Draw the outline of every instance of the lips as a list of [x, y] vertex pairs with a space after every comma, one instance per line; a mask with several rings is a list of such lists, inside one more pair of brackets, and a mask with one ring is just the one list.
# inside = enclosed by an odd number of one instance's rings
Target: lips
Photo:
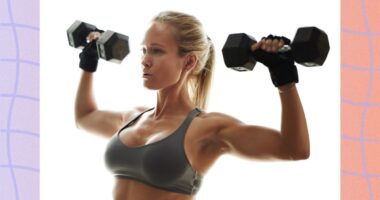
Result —
[[144, 78], [149, 77], [152, 75], [148, 73], [143, 73], [143, 76]]

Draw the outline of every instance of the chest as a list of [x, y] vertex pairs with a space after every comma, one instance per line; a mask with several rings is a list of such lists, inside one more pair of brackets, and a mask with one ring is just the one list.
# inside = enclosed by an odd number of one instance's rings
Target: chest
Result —
[[[183, 160], [184, 164], [191, 166], [196, 170], [202, 173], [208, 170], [208, 169], [220, 154], [220, 146], [213, 138], [213, 133], [215, 128], [210, 121], [206, 121], [200, 117], [196, 117], [189, 122], [186, 122], [186, 117], [178, 118], [174, 118], [156, 121], [151, 120], [145, 117], [143, 117], [137, 121], [132, 122], [124, 129], [118, 133], [117, 138], [119, 145], [123, 147], [127, 147], [127, 150], [134, 153], [129, 156], [134, 156], [140, 154], [141, 158], [143, 155], [150, 155], [155, 158], [145, 159], [148, 161], [156, 160], [155, 162], [163, 163], [162, 160]], [[158, 166], [156, 164], [151, 166]]]
[[[163, 141], [167, 138], [172, 136], [174, 134], [181, 134], [181, 132], [188, 130], [179, 130], [182, 124], [183, 118], [173, 118], [160, 120], [156, 121], [144, 118], [143, 118], [136, 122], [133, 122], [125, 129], [120, 132], [119, 135], [120, 140], [127, 146], [131, 148], [140, 147], [147, 145], [153, 144], [157, 142]], [[189, 134], [186, 132], [185, 134], [191, 136], [193, 134]]]

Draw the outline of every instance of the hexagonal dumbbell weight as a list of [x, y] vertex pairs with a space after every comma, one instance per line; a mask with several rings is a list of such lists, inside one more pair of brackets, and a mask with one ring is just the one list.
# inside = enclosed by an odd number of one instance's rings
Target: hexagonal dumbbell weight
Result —
[[90, 32], [95, 31], [97, 27], [91, 24], [85, 23], [77, 20], [68, 28], [67, 33], [69, 44], [71, 46], [75, 48], [78, 48], [83, 49], [84, 47], [87, 43], [86, 38]]
[[[124, 58], [129, 54], [129, 44], [128, 40], [129, 40], [128, 36], [112, 31], [107, 30], [106, 32], [102, 33], [100, 37], [97, 41], [97, 49], [99, 57], [108, 61], [117, 63], [121, 63]], [[83, 49], [87, 42], [86, 38], [90, 32], [99, 30], [94, 25], [83, 22], [77, 20], [67, 29], [67, 33], [69, 45], [75, 48]]]
[[327, 57], [330, 48], [327, 34], [322, 30], [316, 27], [300, 27], [297, 31], [290, 48], [293, 56], [296, 62], [307, 67], [322, 66]]
[[236, 33], [234, 34], [230, 34], [227, 39], [223, 47], [222, 52], [224, 61], [227, 67], [233, 69], [237, 71], [244, 71], [253, 70], [254, 66], [256, 65], [256, 61], [252, 55], [251, 48], [251, 46], [257, 42], [253, 37], [248, 35], [244, 33]]
[[[278, 51], [282, 52], [290, 50], [295, 61], [300, 64], [308, 67], [315, 66], [322, 66], [328, 54], [329, 50], [329, 44], [327, 34], [323, 31], [315, 27], [300, 27], [297, 31], [292, 43], [290, 46], [286, 45]], [[224, 61], [227, 67], [231, 68], [238, 71], [243, 71], [252, 70], [256, 64], [256, 60], [252, 55], [250, 47], [257, 41], [252, 37], [244, 33], [238, 33], [236, 34], [230, 34], [227, 39], [222, 50]]]
[[106, 30], [108, 31], [104, 32], [97, 42], [97, 48], [99, 55], [99, 57], [104, 59], [108, 61], [119, 63], [124, 59], [129, 52], [129, 49], [128, 36], [123, 35], [112, 31]]

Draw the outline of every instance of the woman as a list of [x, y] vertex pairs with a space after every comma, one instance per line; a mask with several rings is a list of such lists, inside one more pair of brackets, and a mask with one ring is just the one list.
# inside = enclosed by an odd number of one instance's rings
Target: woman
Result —
[[[208, 113], [204, 111], [214, 65], [214, 51], [212, 41], [204, 34], [200, 22], [192, 16], [176, 12], [163, 12], [154, 18], [143, 40], [142, 75], [144, 86], [149, 89], [157, 91], [157, 102], [154, 108], [138, 107], [127, 112], [119, 113], [99, 110], [92, 93], [92, 72], [96, 70], [97, 58], [96, 50], [89, 44], [80, 55], [80, 67], [85, 70], [81, 78], [76, 100], [76, 121], [78, 127], [111, 138], [105, 154], [107, 166], [116, 177], [114, 198], [118, 200], [165, 200], [169, 199], [192, 200], [199, 189], [203, 177], [219, 156], [229, 153], [262, 160], [273, 159], [292, 160], [307, 159], [309, 155], [309, 141], [306, 121], [295, 83], [298, 82], [294, 61], [290, 59], [286, 61], [278, 60], [277, 50], [287, 42], [285, 38], [270, 36], [251, 46], [252, 53], [257, 53], [257, 60], [267, 65], [271, 73], [272, 80], [284, 80], [278, 88], [282, 106], [282, 122], [281, 131], [254, 125], [248, 125], [232, 117], [222, 113]], [[100, 32], [94, 32], [89, 35], [91, 42], [100, 36]], [[287, 73], [286, 77], [280, 76]]]

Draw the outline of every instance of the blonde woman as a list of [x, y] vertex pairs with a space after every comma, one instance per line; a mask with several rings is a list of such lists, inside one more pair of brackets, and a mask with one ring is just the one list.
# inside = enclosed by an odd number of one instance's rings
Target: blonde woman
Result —
[[[144, 86], [157, 92], [157, 103], [151, 107], [137, 107], [127, 112], [111, 112], [99, 110], [92, 92], [93, 73], [96, 69], [98, 57], [94, 48], [89, 45], [82, 51], [80, 66], [84, 71], [81, 78], [76, 99], [76, 121], [79, 128], [102, 135], [110, 139], [105, 155], [106, 165], [116, 178], [114, 193], [114, 200], [192, 200], [199, 189], [203, 178], [219, 156], [229, 153], [262, 160], [272, 159], [295, 160], [309, 158], [309, 139], [306, 121], [295, 83], [299, 81], [293, 61], [287, 62], [277, 62], [277, 50], [283, 46], [286, 38], [272, 37], [264, 38], [252, 46], [252, 52], [260, 52], [264, 55], [258, 60], [268, 66], [272, 78], [286, 80], [277, 87], [282, 105], [282, 125], [280, 131], [256, 125], [245, 124], [235, 118], [223, 113], [206, 113], [207, 94], [210, 89], [214, 65], [214, 47], [212, 42], [203, 31], [201, 23], [192, 15], [169, 11], [160, 13], [153, 19], [142, 43], [143, 52], [141, 74]], [[90, 41], [95, 41], [100, 32], [94, 32], [89, 35]], [[286, 77], [279, 77], [284, 73]]]

